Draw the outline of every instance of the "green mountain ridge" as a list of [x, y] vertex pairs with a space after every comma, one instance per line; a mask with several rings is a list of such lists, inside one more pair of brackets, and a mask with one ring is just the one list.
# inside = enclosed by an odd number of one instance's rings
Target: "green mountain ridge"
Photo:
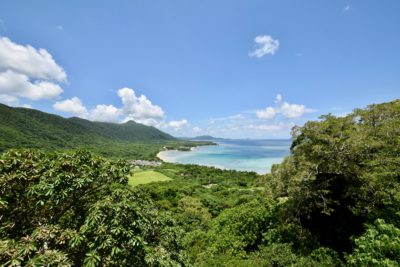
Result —
[[62, 148], [71, 148], [84, 147], [94, 145], [102, 145], [106, 143], [125, 143], [171, 141], [175, 141], [176, 138], [153, 127], [130, 121], [121, 124], [101, 122], [95, 122], [75, 117], [67, 118], [33, 109], [23, 108], [15, 108], [0, 104], [0, 152], [10, 148], [24, 147], [53, 149]]

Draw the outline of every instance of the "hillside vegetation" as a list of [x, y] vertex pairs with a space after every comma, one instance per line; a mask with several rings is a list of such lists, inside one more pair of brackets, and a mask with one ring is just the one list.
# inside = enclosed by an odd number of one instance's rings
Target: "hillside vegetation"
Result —
[[0, 103], [0, 151], [4, 151], [10, 148], [37, 148], [51, 150], [85, 148], [107, 157], [137, 159], [155, 159], [156, 154], [165, 146], [176, 148], [183, 146], [193, 146], [202, 143], [195, 143], [187, 141], [180, 141], [170, 135], [150, 126], [148, 126], [131, 121], [122, 124], [99, 122], [94, 122], [78, 118], [66, 118], [32, 109], [22, 108], [12, 108]]
[[[50, 264], [64, 266], [244, 266], [263, 266], [267, 267], [292, 266], [400, 266], [400, 100], [388, 103], [380, 104], [357, 110], [345, 117], [326, 116], [293, 129], [293, 141], [290, 154], [280, 165], [274, 165], [271, 173], [263, 176], [250, 172], [240, 172], [193, 165], [164, 164], [150, 169], [172, 179], [167, 181], [128, 186], [129, 170], [123, 162], [106, 160], [85, 151], [69, 153], [47, 153], [31, 150], [11, 150], [0, 155], [0, 265], [46, 266]], [[143, 167], [142, 171], [149, 174], [150, 168]]]
[[111, 141], [125, 141], [129, 142], [142, 141], [176, 140], [175, 138], [153, 127], [144, 125], [131, 121], [121, 124], [98, 122], [94, 122], [78, 118], [72, 118], [66, 119], [59, 116], [42, 112], [37, 110], [24, 108], [12, 108], [0, 103], [0, 149], [23, 146], [40, 147], [41, 145], [56, 148], [90, 144], [98, 142]]

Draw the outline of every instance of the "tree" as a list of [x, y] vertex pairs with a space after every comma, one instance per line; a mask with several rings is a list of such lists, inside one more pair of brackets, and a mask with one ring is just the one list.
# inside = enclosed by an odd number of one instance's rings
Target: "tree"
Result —
[[131, 189], [127, 184], [128, 169], [124, 163], [105, 160], [86, 151], [78, 151], [71, 153], [53, 153], [49, 154], [32, 150], [12, 150], [0, 156], [0, 213], [0, 264], [11, 265], [30, 265], [35, 266], [57, 264], [64, 266], [129, 266], [133, 265], [146, 266], [158, 266], [185, 265], [187, 260], [180, 244], [181, 232], [168, 217], [160, 216], [153, 202], [140, 191]]
[[400, 262], [400, 229], [391, 224], [386, 223], [383, 219], [378, 219], [372, 224], [367, 226], [367, 230], [365, 233], [355, 240], [356, 246], [354, 252], [346, 257], [349, 266], [362, 267], [376, 266], [381, 267], [398, 266]]
[[370, 106], [364, 110], [357, 110], [345, 117], [337, 117], [330, 115], [322, 116], [319, 121], [308, 122], [302, 127], [298, 127], [293, 130], [293, 143], [291, 149], [291, 155], [281, 165], [274, 168], [269, 182], [274, 190], [275, 197], [288, 197], [290, 206], [288, 216], [297, 221], [314, 235], [322, 245], [332, 248], [340, 252], [351, 251], [352, 247], [351, 236], [358, 236], [364, 229], [362, 224], [381, 218], [396, 224], [399, 222], [400, 193], [400, 99], [392, 102]]

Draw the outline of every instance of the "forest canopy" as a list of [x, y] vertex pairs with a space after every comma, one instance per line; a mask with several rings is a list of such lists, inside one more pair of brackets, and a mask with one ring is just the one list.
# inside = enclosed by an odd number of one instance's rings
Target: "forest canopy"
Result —
[[156, 170], [171, 178], [170, 181], [129, 186], [127, 177], [132, 170], [124, 162], [105, 159], [85, 150], [59, 153], [44, 152], [37, 150], [10, 150], [0, 155], [0, 264], [17, 266], [21, 265], [40, 266], [49, 264], [68, 266], [319, 266], [398, 266], [400, 256], [400, 100], [355, 110], [345, 117], [326, 116], [293, 129], [293, 141], [290, 155], [280, 164], [274, 165], [270, 174], [263, 175], [190, 165], [164, 164]]

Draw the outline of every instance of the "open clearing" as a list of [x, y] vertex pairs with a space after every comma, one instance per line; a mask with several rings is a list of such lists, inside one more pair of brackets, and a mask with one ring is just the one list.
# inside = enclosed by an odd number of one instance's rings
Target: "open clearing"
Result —
[[133, 186], [137, 186], [137, 185], [149, 183], [154, 182], [167, 181], [172, 180], [172, 179], [165, 175], [156, 171], [150, 170], [146, 170], [144, 171], [136, 172], [129, 177], [129, 185]]

